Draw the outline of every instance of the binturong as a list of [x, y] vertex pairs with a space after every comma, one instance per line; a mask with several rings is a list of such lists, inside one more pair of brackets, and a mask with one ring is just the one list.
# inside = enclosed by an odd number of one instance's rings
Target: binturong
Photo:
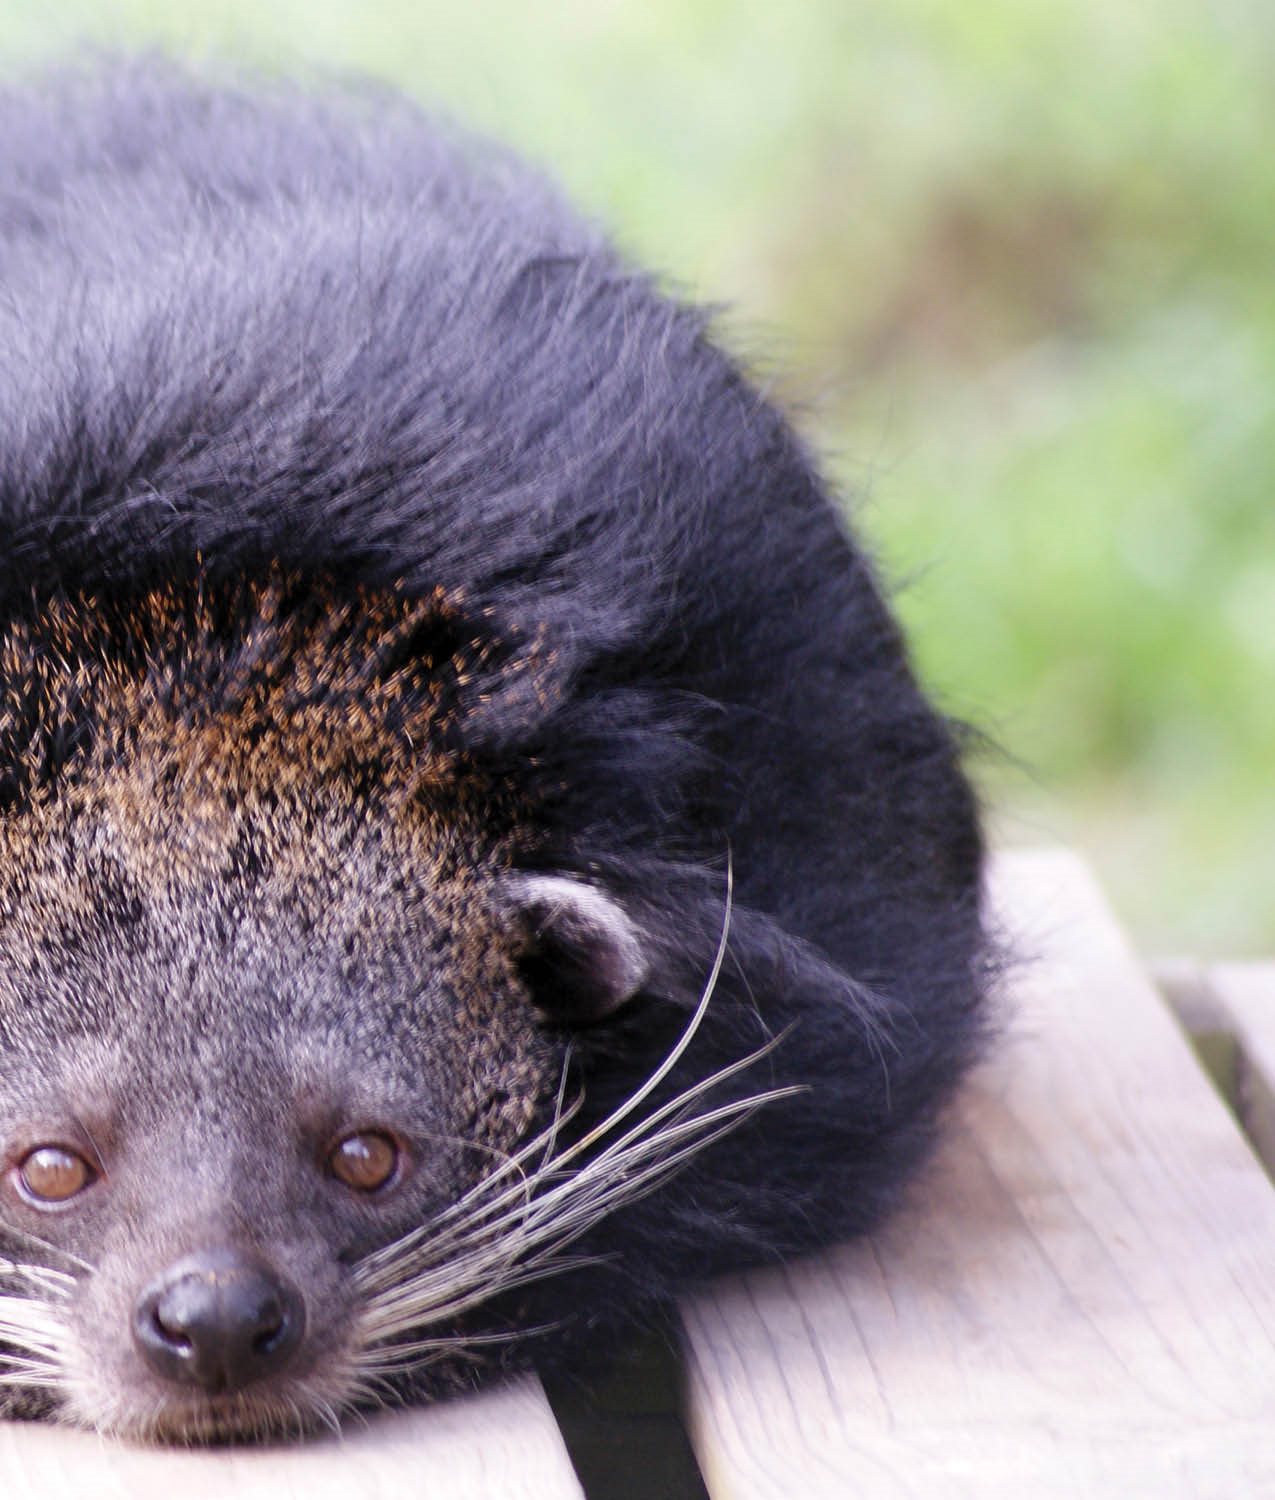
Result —
[[710, 337], [705, 313], [664, 294], [518, 162], [376, 89], [227, 79], [152, 61], [73, 68], [0, 96], [0, 1276], [0, 1410], [176, 1443], [299, 1433], [368, 1406], [434, 1399], [520, 1369], [594, 1360], [695, 1280], [865, 1232], [895, 1203], [981, 1039], [990, 965], [980, 910], [981, 839], [953, 728], [923, 699], [874, 575], [793, 429]]

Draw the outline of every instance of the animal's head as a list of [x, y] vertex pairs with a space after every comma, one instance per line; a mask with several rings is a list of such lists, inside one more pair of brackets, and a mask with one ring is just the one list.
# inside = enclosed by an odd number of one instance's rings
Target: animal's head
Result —
[[[553, 1211], [529, 1217], [527, 1180], [553, 1155], [569, 1029], [626, 1002], [647, 975], [643, 935], [609, 895], [574, 878], [518, 871], [529, 824], [517, 791], [468, 759], [455, 732], [464, 686], [480, 683], [492, 653], [446, 601], [353, 595], [342, 604], [279, 576], [258, 584], [164, 590], [122, 605], [66, 598], [9, 625], [0, 641], [0, 1382], [78, 1422], [137, 1434], [186, 1438], [287, 1429], [368, 1395], [388, 1369], [446, 1354], [475, 1302], [542, 1265], [589, 1215], [569, 1194]], [[622, 1164], [638, 1185], [649, 1155]]]

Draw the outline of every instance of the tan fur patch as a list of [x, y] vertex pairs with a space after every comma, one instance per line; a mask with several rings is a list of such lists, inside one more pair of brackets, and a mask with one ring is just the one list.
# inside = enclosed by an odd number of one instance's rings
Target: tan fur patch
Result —
[[[366, 923], [370, 887], [402, 871], [404, 888], [383, 900], [386, 912], [425, 903], [431, 920], [464, 940], [452, 958], [465, 968], [457, 994], [469, 1024], [508, 1028], [490, 1012], [490, 996], [510, 993], [509, 944], [494, 930], [485, 889], [510, 862], [528, 821], [517, 790], [477, 771], [458, 744], [458, 721], [495, 673], [538, 673], [534, 651], [517, 654], [469, 626], [458, 602], [438, 592], [424, 599], [361, 589], [348, 597], [277, 573], [260, 582], [162, 588], [122, 607], [91, 598], [59, 601], [0, 636], [0, 764], [13, 767], [22, 792], [0, 816], [0, 915], [9, 951], [33, 951], [48, 934], [24, 931], [36, 911], [93, 929], [100, 852], [157, 908], [199, 910], [212, 887], [219, 905], [242, 882], [256, 921], [312, 921], [316, 939]], [[62, 735], [64, 749], [50, 750], [50, 735]]]
[[[90, 597], [55, 601], [30, 620], [14, 622], [0, 638], [0, 761], [21, 787], [16, 803], [33, 808], [56, 798], [106, 794], [131, 824], [149, 827], [172, 857], [214, 862], [236, 837], [239, 812], [357, 794], [393, 821], [427, 815], [431, 800], [446, 802], [452, 823], [482, 802], [481, 823], [489, 829], [502, 820], [505, 789], [480, 784], [455, 745], [467, 694], [484, 701], [483, 677], [536, 671], [534, 650], [495, 665], [498, 645], [491, 636], [469, 635], [459, 604], [439, 591], [423, 599], [359, 589], [347, 598], [275, 572], [265, 580], [212, 588], [202, 580], [158, 589], [120, 608]], [[180, 809], [180, 829], [166, 814]]]

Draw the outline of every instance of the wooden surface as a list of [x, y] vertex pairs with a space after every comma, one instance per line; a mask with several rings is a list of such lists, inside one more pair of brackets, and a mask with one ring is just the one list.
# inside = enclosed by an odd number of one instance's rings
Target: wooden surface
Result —
[[582, 1494], [539, 1385], [532, 1381], [484, 1396], [391, 1416], [364, 1427], [352, 1423], [341, 1440], [325, 1439], [299, 1446], [187, 1452], [139, 1449], [50, 1425], [0, 1422], [0, 1497], [9, 1500], [253, 1500], [444, 1500], [582, 1500]]
[[1069, 855], [1002, 856], [994, 870], [993, 898], [1025, 961], [1013, 980], [1005, 1040], [961, 1105], [945, 1147], [909, 1210], [876, 1239], [798, 1267], [727, 1283], [684, 1309], [691, 1348], [692, 1433], [713, 1500], [874, 1497], [1153, 1500], [1275, 1497], [1275, 1192], [1113, 923], [1089, 875]]

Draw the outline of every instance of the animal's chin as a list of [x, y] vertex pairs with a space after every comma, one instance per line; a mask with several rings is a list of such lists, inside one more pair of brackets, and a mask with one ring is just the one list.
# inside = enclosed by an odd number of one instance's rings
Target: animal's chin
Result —
[[106, 1409], [69, 1407], [62, 1415], [72, 1422], [125, 1441], [160, 1446], [205, 1446], [293, 1441], [332, 1428], [336, 1422], [335, 1407], [326, 1399], [320, 1405], [303, 1390], [269, 1389], [249, 1390], [231, 1395], [177, 1395], [132, 1405], [117, 1399]]

